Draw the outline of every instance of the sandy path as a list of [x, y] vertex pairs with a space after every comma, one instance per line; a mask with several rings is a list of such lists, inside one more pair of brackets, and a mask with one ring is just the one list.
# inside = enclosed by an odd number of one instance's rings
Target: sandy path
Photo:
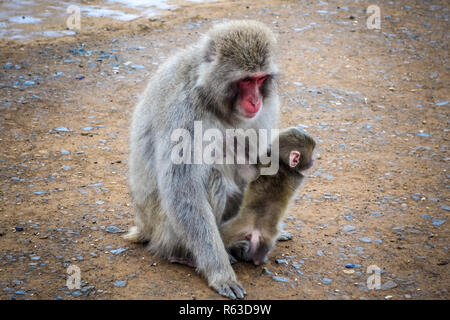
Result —
[[[265, 267], [271, 274], [263, 274], [263, 268], [241, 263], [235, 265], [236, 273], [252, 299], [449, 299], [449, 235], [448, 150], [449, 80], [448, 7], [439, 2], [404, 1], [394, 5], [383, 1], [381, 30], [367, 30], [365, 10], [370, 3], [295, 1], [260, 1], [257, 5], [233, 2], [211, 3], [173, 11], [163, 18], [130, 23], [102, 21], [99, 28], [76, 36], [19, 43], [3, 40], [0, 47], [0, 299], [164, 299], [219, 298], [192, 269], [154, 259], [143, 248], [126, 244], [111, 226], [125, 230], [132, 224], [133, 214], [126, 185], [128, 124], [130, 114], [147, 79], [163, 60], [178, 48], [190, 44], [214, 23], [225, 18], [250, 18], [266, 22], [278, 34], [280, 45], [282, 127], [301, 123], [319, 142], [320, 158], [287, 214], [286, 229], [294, 235], [293, 241], [279, 243]], [[70, 291], [66, 286], [66, 268], [75, 264], [81, 269], [82, 289]], [[366, 269], [373, 264], [381, 268], [382, 290], [368, 290]], [[286, 278], [287, 282], [274, 281], [273, 276]], [[285, 259], [286, 263], [277, 264], [276, 259]]]

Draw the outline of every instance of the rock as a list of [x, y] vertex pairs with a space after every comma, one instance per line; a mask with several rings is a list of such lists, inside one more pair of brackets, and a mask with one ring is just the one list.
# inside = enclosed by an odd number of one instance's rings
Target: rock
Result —
[[81, 80], [85, 78], [85, 76], [83, 75], [77, 75], [76, 78], [77, 80]]
[[15, 226], [15, 231], [20, 232], [24, 230], [25, 229], [21, 226]]
[[331, 279], [327, 278], [323, 278], [322, 281], [323, 284], [329, 284], [333, 281]]
[[75, 297], [79, 297], [82, 296], [82, 292], [78, 290], [77, 290], [73, 292], [72, 291], [72, 295]]
[[92, 286], [86, 286], [81, 289], [82, 292], [84, 293], [88, 291], [90, 291], [94, 289], [94, 286], [90, 285]]
[[127, 283], [127, 280], [117, 280], [119, 281], [114, 282], [114, 286], [119, 287], [125, 287]]
[[386, 282], [381, 285], [381, 290], [387, 290], [392, 289], [398, 286], [397, 285], [397, 284], [391, 280], [390, 280]]
[[288, 282], [291, 280], [288, 278], [277, 276], [273, 276], [272, 279], [273, 279], [280, 282]]
[[345, 269], [342, 271], [346, 274], [354, 274], [355, 272], [355, 270], [353, 269]]
[[71, 153], [70, 152], [66, 150], [63, 149], [59, 152], [63, 155], [67, 155]]
[[145, 69], [145, 67], [141, 65], [138, 65], [135, 64], [131, 65], [132, 70], [133, 69], [137, 69], [141, 70]]
[[437, 219], [438, 218], [433, 218], [432, 220], [432, 224], [435, 226], [439, 226], [445, 223], [445, 220]]
[[446, 265], [450, 263], [450, 259], [445, 259], [447, 260], [443, 260], [437, 263], [437, 265], [441, 266]]
[[367, 237], [366, 237], [359, 238], [360, 241], [365, 243], [369, 243], [372, 242], [372, 239]]
[[416, 133], [417, 136], [426, 137], [430, 137], [430, 134], [426, 133], [422, 132], [424, 133]]
[[128, 249], [122, 248], [118, 248], [118, 249], [111, 250], [109, 251], [113, 254], [119, 254], [127, 250]]
[[269, 275], [273, 273], [271, 272], [265, 267], [263, 267], [262, 271], [262, 275]]
[[65, 127], [56, 127], [58, 128], [54, 128], [53, 131], [60, 132], [70, 132], [72, 131]]
[[277, 241], [285, 241], [292, 240], [293, 236], [292, 234], [288, 232], [282, 231], [278, 237]]
[[115, 226], [111, 225], [112, 226], [107, 226], [105, 230], [107, 231], [105, 232], [114, 233], [121, 233], [125, 232], [125, 231]]
[[351, 225], [347, 225], [345, 226], [341, 229], [341, 230], [345, 232], [353, 231], [357, 228]]
[[285, 259], [277, 259], [274, 261], [278, 264], [288, 264], [288, 261]]

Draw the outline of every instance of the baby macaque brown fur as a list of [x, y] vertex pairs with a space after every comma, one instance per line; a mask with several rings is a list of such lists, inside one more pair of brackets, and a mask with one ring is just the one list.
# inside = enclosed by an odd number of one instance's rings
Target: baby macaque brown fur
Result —
[[245, 192], [241, 208], [237, 216], [223, 224], [221, 228], [221, 235], [228, 252], [236, 259], [244, 261], [252, 261], [256, 265], [260, 265], [266, 261], [269, 253], [273, 248], [280, 233], [282, 220], [288, 204], [303, 180], [304, 176], [301, 172], [311, 167], [313, 163], [312, 158], [315, 142], [310, 136], [297, 127], [291, 127], [282, 131], [279, 136], [279, 171], [273, 175], [261, 175], [249, 184]]

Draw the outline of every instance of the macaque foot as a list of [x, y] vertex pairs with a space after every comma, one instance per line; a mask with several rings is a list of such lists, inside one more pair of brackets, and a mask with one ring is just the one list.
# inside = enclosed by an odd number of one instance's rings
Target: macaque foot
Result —
[[285, 241], [292, 240], [293, 236], [291, 233], [285, 231], [281, 231], [281, 232], [278, 236], [277, 240], [280, 241]]
[[228, 254], [229, 260], [231, 265], [232, 265], [238, 262], [238, 260], [232, 256], [229, 252]]
[[228, 298], [233, 299], [243, 299], [246, 294], [247, 294], [245, 290], [237, 281], [229, 280], [215, 285], [211, 285], [211, 287], [215, 290], [221, 295]]
[[169, 260], [170, 263], [174, 263], [186, 265], [193, 268], [196, 268], [196, 264], [194, 260], [190, 258], [174, 257], [170, 257]]

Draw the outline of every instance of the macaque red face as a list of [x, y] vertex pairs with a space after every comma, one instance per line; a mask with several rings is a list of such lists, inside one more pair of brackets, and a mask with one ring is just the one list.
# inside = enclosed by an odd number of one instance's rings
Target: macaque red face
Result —
[[258, 73], [239, 80], [239, 103], [240, 111], [243, 116], [247, 118], [252, 118], [256, 116], [261, 107], [262, 103], [262, 96], [260, 91], [260, 87], [261, 87], [268, 77], [267, 75], [262, 73]]

